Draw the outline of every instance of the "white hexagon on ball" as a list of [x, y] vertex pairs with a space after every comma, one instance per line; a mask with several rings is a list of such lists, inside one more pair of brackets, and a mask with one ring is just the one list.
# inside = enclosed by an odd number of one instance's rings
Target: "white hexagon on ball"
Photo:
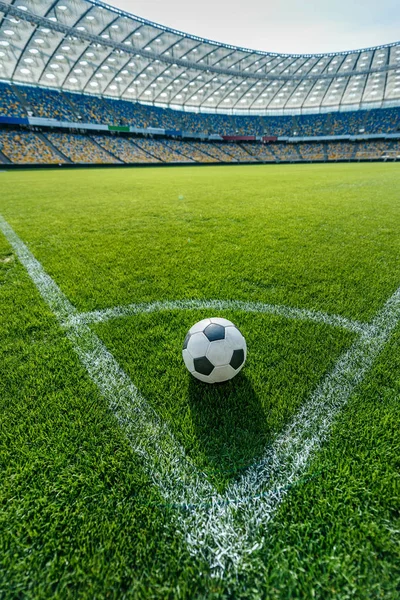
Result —
[[224, 339], [210, 343], [207, 350], [206, 356], [215, 367], [221, 367], [229, 364], [232, 358], [233, 352], [232, 346]]
[[207, 351], [209, 347], [210, 343], [206, 336], [201, 332], [197, 332], [191, 335], [187, 345], [187, 349], [189, 353], [193, 359], [199, 358], [206, 355]]
[[196, 323], [189, 331], [185, 338], [182, 353], [185, 366], [194, 377], [206, 383], [220, 383], [231, 379], [240, 372], [245, 363], [247, 355], [247, 348], [245, 339], [237, 327], [229, 320], [217, 317], [213, 317]]

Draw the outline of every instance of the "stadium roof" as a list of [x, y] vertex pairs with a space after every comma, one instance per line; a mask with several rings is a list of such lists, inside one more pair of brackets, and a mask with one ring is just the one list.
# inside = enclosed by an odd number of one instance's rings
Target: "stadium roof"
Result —
[[0, 79], [113, 97], [188, 110], [212, 112], [256, 114], [314, 112], [400, 105], [400, 42], [356, 51], [308, 55], [281, 54], [256, 51], [211, 41], [168, 28], [127, 13], [97, 0], [0, 0]]

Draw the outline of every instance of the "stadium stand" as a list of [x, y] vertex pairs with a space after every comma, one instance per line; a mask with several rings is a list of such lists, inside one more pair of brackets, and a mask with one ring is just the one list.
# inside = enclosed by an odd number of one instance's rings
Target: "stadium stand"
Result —
[[193, 142], [192, 145], [197, 149], [207, 154], [214, 159], [219, 162], [234, 162], [234, 157], [225, 150], [225, 146], [217, 143], [205, 142]]
[[295, 122], [294, 127], [293, 135], [306, 136], [310, 136], [325, 135], [329, 134], [330, 119], [330, 115], [324, 114], [317, 114], [315, 115], [301, 115], [297, 117]]
[[392, 141], [390, 145], [385, 151], [384, 155], [381, 158], [395, 160], [400, 160], [400, 141]]
[[79, 120], [85, 123], [112, 125], [120, 125], [119, 120], [110, 106], [105, 100], [96, 96], [92, 96], [67, 92], [63, 92], [65, 99], [69, 101], [78, 117]]
[[160, 160], [142, 150], [129, 139], [120, 137], [101, 135], [103, 136], [98, 135], [94, 136], [94, 140], [108, 152], [124, 163], [159, 163]]
[[23, 132], [0, 130], [0, 150], [12, 163], [21, 164], [58, 164], [67, 162], [63, 158], [54, 152], [55, 151], [43, 141], [40, 136], [34, 133], [23, 131]]
[[104, 164], [189, 163], [221, 163], [278, 162], [372, 160], [400, 160], [400, 140], [335, 141], [325, 142], [307, 142], [289, 143], [281, 142], [265, 144], [258, 142], [232, 143], [175, 140], [120, 136], [107, 134], [97, 135], [88, 135], [68, 133], [46, 133], [0, 129], [0, 162], [8, 162], [19, 164], [59, 164], [70, 162], [77, 164]]
[[296, 161], [301, 160], [302, 157], [299, 153], [297, 144], [287, 143], [278, 143], [274, 145], [273, 149], [276, 156], [280, 161]]
[[[153, 127], [164, 130], [174, 138], [124, 137], [102, 133], [95, 134], [50, 132], [43, 126], [36, 131], [0, 129], [2, 162], [8, 160], [17, 164], [51, 164], [67, 162], [90, 164], [199, 162], [203, 163], [270, 162], [293, 161], [397, 159], [398, 142], [383, 139], [352, 142], [348, 140], [315, 141], [301, 142], [301, 136], [359, 136], [364, 134], [385, 135], [391, 133], [400, 133], [400, 107], [393, 108], [309, 115], [261, 117], [214, 114], [197, 114], [107, 98], [0, 82], [0, 117], [20, 118], [39, 117], [64, 121], [119, 126], [132, 125], [139, 128]], [[267, 144], [256, 142], [183, 141], [176, 138], [179, 131], [193, 133], [247, 136], [291, 137], [294, 133], [299, 139], [298, 143], [279, 142]]]
[[187, 142], [172, 140], [164, 140], [163, 143], [167, 150], [174, 152], [180, 155], [182, 161], [187, 162], [195, 162], [195, 159], [193, 157], [192, 146]]
[[223, 146], [224, 150], [230, 154], [236, 161], [241, 162], [258, 162], [256, 158], [246, 150], [246, 145], [242, 145], [234, 143], [228, 143]]
[[26, 113], [18, 97], [10, 85], [0, 82], [0, 116], [6, 116], [14, 118], [21, 118], [26, 117]]
[[190, 159], [179, 152], [176, 147], [168, 146], [160, 141], [151, 139], [141, 139], [137, 138], [139, 139], [135, 139], [135, 143], [139, 148], [155, 157], [163, 162], [191, 162]]
[[[270, 117], [261, 117], [263, 126], [263, 130], [262, 135], [273, 136], [287, 136], [292, 135], [295, 127], [295, 123], [292, 116], [284, 116], [278, 117], [272, 116]], [[250, 119], [254, 117], [248, 117]]]
[[47, 90], [38, 87], [18, 86], [18, 92], [23, 99], [28, 113], [32, 112], [33, 116], [51, 119], [56, 119], [62, 121], [77, 122], [77, 117], [69, 104], [60, 92], [55, 90]]
[[329, 135], [355, 135], [365, 130], [365, 121], [366, 111], [356, 111], [358, 112], [338, 113], [332, 113], [331, 118], [331, 126], [329, 130]]
[[116, 117], [116, 120], [119, 124], [124, 126], [129, 125], [140, 128], [155, 127], [160, 127], [159, 122], [155, 119], [151, 119], [149, 115], [150, 111], [148, 109], [152, 107], [147, 107], [138, 103], [134, 103], [122, 100], [107, 99], [106, 101], [108, 106], [112, 109]]
[[288, 116], [241, 116], [217, 114], [199, 114], [141, 104], [124, 100], [119, 100], [78, 93], [64, 92], [37, 87], [0, 83], [0, 116], [24, 117], [29, 110], [34, 116], [74, 122], [118, 126], [125, 126], [129, 125], [140, 128], [154, 128], [203, 134], [273, 136], [355, 135], [362, 133], [392, 133], [400, 131], [400, 108], [378, 109], [346, 112]]
[[298, 150], [302, 159], [307, 160], [326, 160], [326, 155], [325, 151], [326, 145], [321, 143], [298, 143]]
[[186, 155], [190, 157], [193, 161], [201, 163], [219, 163], [218, 159], [213, 156], [209, 154], [204, 150], [202, 150], [202, 143], [193, 144], [195, 143], [186, 142], [185, 149], [184, 151]]
[[400, 132], [400, 112], [398, 108], [390, 108], [382, 110], [376, 109], [370, 111], [366, 111], [365, 122], [364, 126], [367, 133], [393, 133]]
[[276, 162], [276, 157], [272, 150], [272, 144], [268, 145], [267, 144], [253, 143], [246, 143], [245, 147], [247, 152], [248, 152], [257, 160], [263, 162]]
[[0, 84], [0, 162], [19, 164], [60, 164], [219, 163], [336, 161], [397, 160], [400, 135], [400, 42], [364, 49], [320, 55], [271, 55], [199, 39], [121, 12], [99, 1], [62, 3], [40, 0], [26, 2], [10, 0], [2, 3], [0, 29], [0, 68], [3, 79]]
[[96, 164], [119, 163], [120, 161], [98, 145], [88, 136], [76, 134], [54, 133], [47, 133], [46, 137], [51, 143], [56, 148], [73, 162], [87, 164], [95, 163]]
[[327, 143], [327, 152], [328, 160], [348, 160], [354, 158], [354, 154], [356, 150], [355, 144], [351, 142], [345, 142], [338, 141], [334, 142]]
[[356, 144], [356, 149], [354, 154], [354, 158], [359, 159], [381, 158], [384, 155], [391, 150], [391, 145], [386, 142], [378, 141], [367, 141], [365, 142], [360, 142]]

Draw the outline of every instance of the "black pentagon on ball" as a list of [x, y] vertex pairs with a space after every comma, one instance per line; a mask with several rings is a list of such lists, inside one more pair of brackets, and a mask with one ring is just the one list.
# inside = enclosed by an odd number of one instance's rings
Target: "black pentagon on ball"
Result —
[[237, 369], [242, 365], [245, 359], [244, 352], [243, 348], [238, 350], [234, 350], [231, 361], [230, 362], [230, 366], [236, 370]]
[[184, 340], [183, 346], [183, 350], [187, 349], [187, 347], [189, 340], [191, 336], [190, 332], [189, 334], [188, 332]]
[[225, 327], [221, 325], [212, 323], [212, 324], [208, 325], [204, 330], [204, 334], [208, 339], [210, 342], [225, 339]]
[[194, 359], [194, 367], [196, 372], [203, 375], [207, 376], [210, 375], [214, 368], [213, 364], [211, 363], [207, 357], [200, 357], [202, 358], [198, 358]]

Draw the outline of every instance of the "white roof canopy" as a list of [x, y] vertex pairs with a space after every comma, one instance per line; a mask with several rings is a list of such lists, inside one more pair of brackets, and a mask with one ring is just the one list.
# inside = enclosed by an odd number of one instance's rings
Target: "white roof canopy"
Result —
[[0, 0], [0, 79], [67, 90], [108, 96], [163, 106], [206, 112], [257, 114], [315, 112], [400, 105], [400, 42], [364, 50], [316, 55], [292, 55], [255, 51], [206, 40], [159, 25], [129, 14], [96, 0]]

